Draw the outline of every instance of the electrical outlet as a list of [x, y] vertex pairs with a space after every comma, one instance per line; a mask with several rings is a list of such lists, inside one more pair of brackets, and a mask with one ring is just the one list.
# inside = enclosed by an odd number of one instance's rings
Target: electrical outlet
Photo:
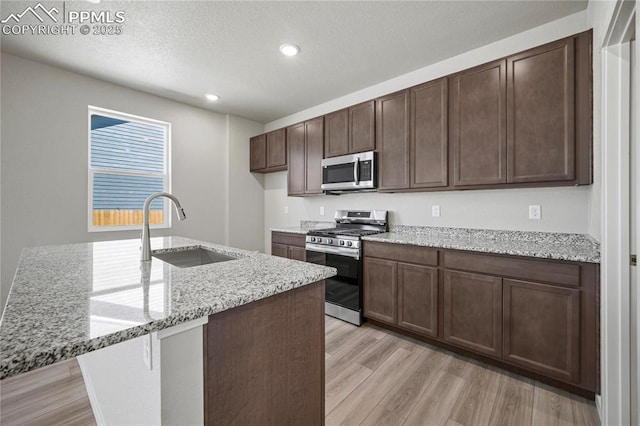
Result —
[[537, 220], [541, 219], [541, 206], [539, 205], [529, 205], [529, 219], [533, 220]]
[[288, 210], [289, 212], [288, 206], [284, 206], [284, 214], [288, 214]]
[[151, 336], [152, 335], [148, 334], [142, 337], [143, 347], [143, 360], [149, 369], [150, 370], [152, 370], [152, 356], [151, 349], [152, 351], [151, 344], [152, 346], [151, 340]]
[[325, 210], [324, 206], [321, 206], [320, 209], [320, 215], [324, 216], [325, 214]]
[[441, 212], [440, 210], [440, 206], [438, 205], [433, 205], [432, 208], [432, 217], [440, 217]]

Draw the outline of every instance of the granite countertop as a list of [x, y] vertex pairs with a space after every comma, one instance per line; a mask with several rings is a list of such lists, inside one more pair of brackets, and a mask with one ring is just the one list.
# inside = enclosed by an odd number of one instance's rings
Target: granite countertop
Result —
[[188, 268], [179, 268], [155, 258], [141, 266], [139, 259], [139, 239], [29, 248], [23, 250], [0, 325], [0, 379], [5, 378], [185, 322], [242, 305], [318, 281], [336, 275], [336, 269], [179, 237], [151, 238], [152, 250], [177, 251], [190, 247], [200, 246], [238, 259]]
[[589, 235], [578, 234], [516, 231], [484, 230], [478, 229], [406, 226], [392, 226], [390, 232], [363, 237], [364, 240], [390, 243], [394, 243], [469, 251], [571, 261], [594, 263], [600, 263], [600, 244]]
[[299, 226], [285, 227], [278, 227], [270, 228], [270, 231], [275, 232], [279, 232], [299, 234], [305, 234], [311, 230], [334, 228], [336, 227], [336, 222], [305, 221], [301, 221]]

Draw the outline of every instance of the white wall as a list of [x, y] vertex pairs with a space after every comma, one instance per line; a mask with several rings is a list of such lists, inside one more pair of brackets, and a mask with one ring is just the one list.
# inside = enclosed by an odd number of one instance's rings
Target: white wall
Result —
[[[91, 78], [3, 53], [1, 63], [1, 139], [2, 143], [1, 174], [1, 233], [2, 267], [1, 306], [4, 306], [21, 249], [30, 246], [131, 238], [138, 238], [139, 231], [88, 233], [87, 228], [87, 161], [88, 156], [87, 125], [87, 106], [92, 105], [165, 121], [172, 123], [172, 192], [180, 199], [188, 219], [179, 223], [174, 217], [172, 229], [152, 230], [152, 235], [178, 235], [219, 243], [235, 241], [238, 247], [254, 249], [263, 245], [261, 235], [252, 230], [247, 236], [244, 229], [236, 225], [228, 227], [228, 211], [235, 212], [237, 197], [229, 197], [229, 174], [232, 169], [234, 180], [238, 173], [229, 164], [248, 147], [248, 136], [262, 130], [262, 124], [237, 119]], [[256, 183], [251, 181], [247, 166], [246, 179], [234, 182], [232, 191], [256, 193]], [[263, 208], [262, 198], [253, 196], [241, 202], [241, 208], [260, 212]], [[241, 167], [248, 165], [248, 154]], [[234, 144], [243, 144], [239, 151]]]
[[249, 250], [262, 251], [264, 246], [264, 175], [249, 173], [249, 137], [262, 133], [265, 125], [245, 119], [232, 116], [228, 116], [229, 140], [229, 155], [228, 162], [230, 166], [228, 192], [229, 199], [228, 220], [228, 245]]
[[[599, 211], [597, 207], [600, 196], [600, 184], [581, 187], [456, 191], [425, 193], [383, 194], [355, 194], [301, 198], [287, 197], [286, 173], [276, 173], [265, 176], [265, 251], [270, 251], [270, 227], [297, 225], [300, 220], [332, 220], [333, 211], [338, 208], [367, 208], [386, 209], [392, 212], [389, 223], [394, 224], [544, 231], [555, 232], [588, 233], [599, 236]], [[266, 124], [266, 131], [286, 126], [389, 93], [431, 80], [564, 37], [588, 30], [587, 12], [578, 13], [429, 66]], [[542, 208], [542, 220], [534, 221], [528, 219], [528, 208], [529, 204], [540, 204]], [[431, 205], [441, 205], [441, 218], [431, 218]], [[600, 164], [594, 163], [595, 175], [599, 180]], [[325, 206], [326, 216], [319, 216], [320, 206]], [[287, 205], [289, 214], [283, 214]]]

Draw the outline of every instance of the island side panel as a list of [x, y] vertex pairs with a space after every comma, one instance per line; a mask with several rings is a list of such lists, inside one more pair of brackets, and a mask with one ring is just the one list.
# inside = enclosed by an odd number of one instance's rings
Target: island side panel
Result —
[[324, 280], [306, 286], [210, 316], [208, 325], [205, 329], [205, 416], [206, 424], [291, 424], [324, 425]]

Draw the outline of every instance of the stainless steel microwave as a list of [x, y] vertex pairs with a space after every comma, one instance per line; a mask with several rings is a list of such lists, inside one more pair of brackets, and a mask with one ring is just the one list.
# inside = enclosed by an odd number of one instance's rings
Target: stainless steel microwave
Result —
[[372, 151], [330, 158], [322, 159], [322, 190], [329, 192], [340, 192], [364, 190], [374, 190], [377, 186], [375, 153]]

